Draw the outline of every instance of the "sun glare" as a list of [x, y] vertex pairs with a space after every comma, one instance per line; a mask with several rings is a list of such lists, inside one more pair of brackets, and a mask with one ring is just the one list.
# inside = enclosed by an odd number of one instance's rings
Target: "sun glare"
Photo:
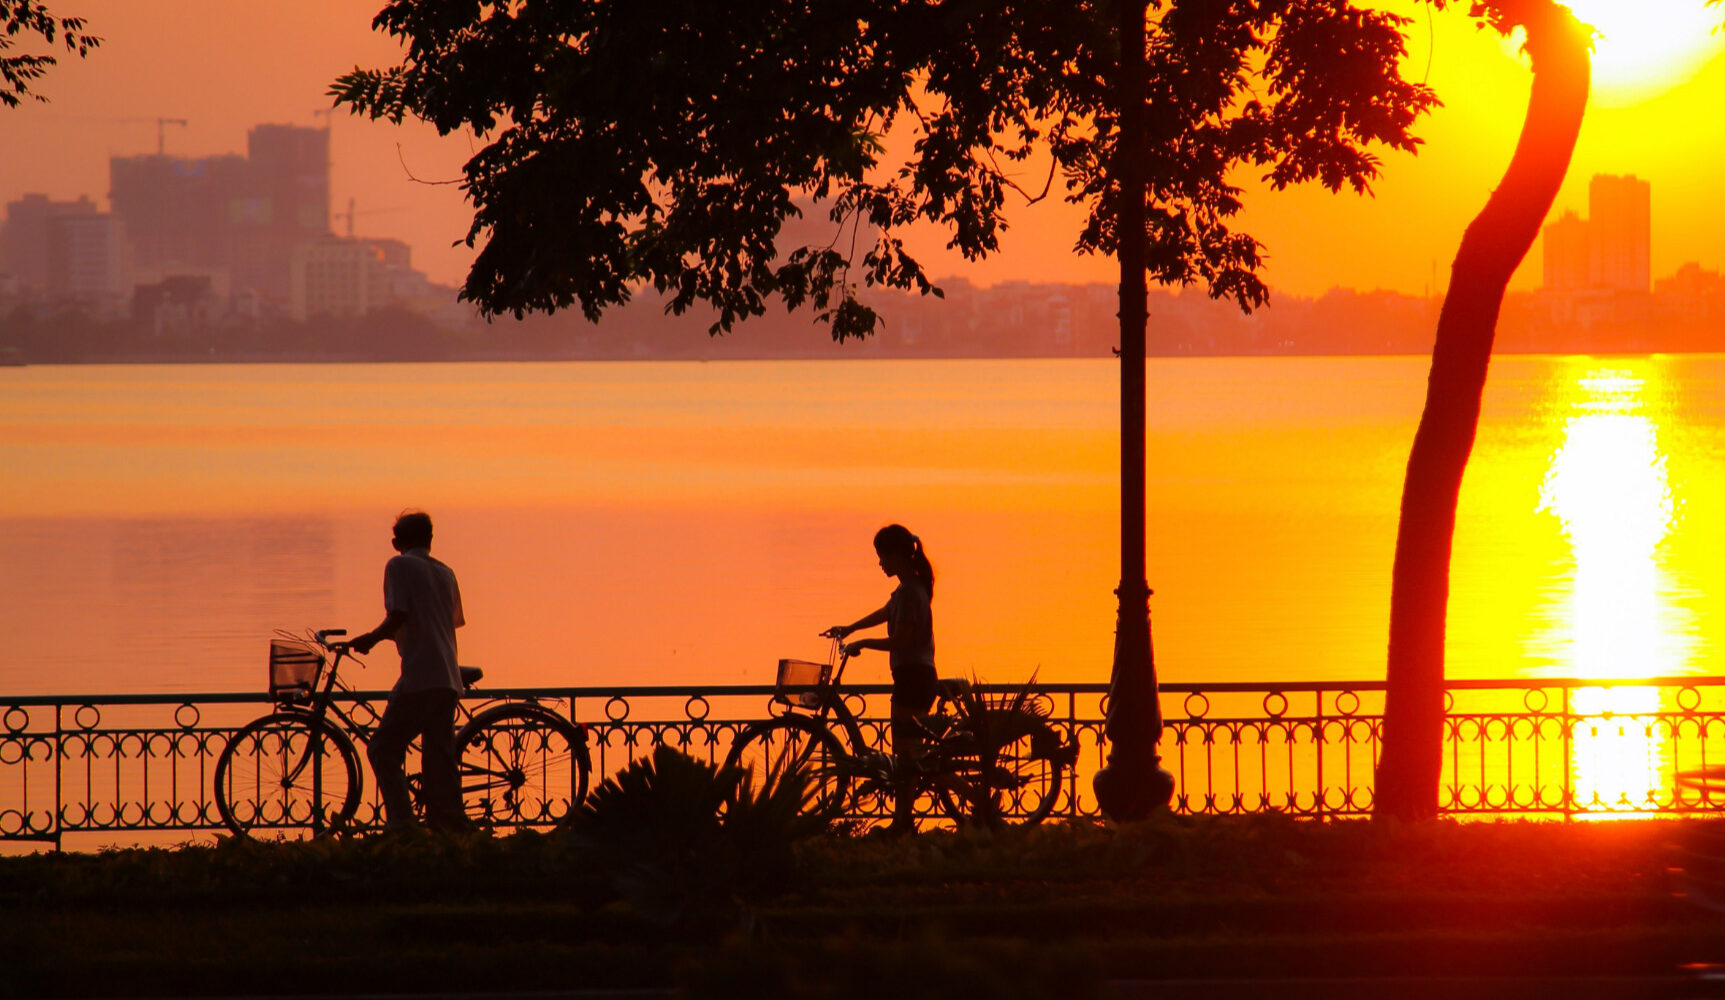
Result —
[[[1676, 507], [1656, 424], [1645, 411], [1646, 381], [1630, 371], [1594, 370], [1576, 382], [1562, 445], [1553, 456], [1541, 494], [1541, 508], [1558, 517], [1573, 549], [1574, 576], [1568, 615], [1568, 672], [1577, 677], [1609, 678], [1648, 677], [1681, 673], [1689, 654], [1686, 630], [1677, 626], [1663, 600], [1668, 588], [1657, 554], [1673, 523]], [[1636, 686], [1580, 688], [1574, 692], [1571, 710], [1585, 718], [1577, 725], [1573, 741], [1575, 792], [1580, 803], [1629, 810], [1643, 809], [1660, 786], [1664, 739], [1652, 717], [1660, 709], [1658, 688]]]
[[1672, 502], [1653, 422], [1641, 414], [1597, 412], [1577, 416], [1567, 427], [1564, 444], [1553, 459], [1542, 497], [1543, 506], [1559, 517], [1570, 540], [1575, 560], [1570, 667], [1578, 677], [1645, 676], [1671, 672], [1676, 659], [1662, 618], [1660, 572], [1654, 552], [1671, 524]]
[[1688, 80], [1703, 64], [1725, 52], [1725, 34], [1714, 30], [1725, 17], [1725, 10], [1707, 6], [1704, 0], [1566, 0], [1578, 18], [1598, 30], [1593, 63], [1594, 101], [1609, 105], [1630, 105], [1657, 95]]
[[1541, 493], [1541, 508], [1558, 517], [1573, 549], [1574, 571], [1567, 670], [1577, 677], [1640, 677], [1679, 674], [1687, 660], [1687, 632], [1674, 626], [1663, 600], [1667, 587], [1656, 552], [1672, 526], [1676, 507], [1655, 422], [1645, 410], [1646, 380], [1626, 371], [1595, 370], [1577, 381], [1562, 444], [1553, 456]]

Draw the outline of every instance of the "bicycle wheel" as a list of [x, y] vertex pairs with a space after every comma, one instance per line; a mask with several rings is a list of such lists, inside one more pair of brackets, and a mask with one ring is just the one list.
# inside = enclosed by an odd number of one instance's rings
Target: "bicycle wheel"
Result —
[[223, 822], [237, 835], [250, 836], [269, 831], [282, 836], [312, 835], [348, 824], [357, 809], [363, 780], [357, 751], [349, 738], [326, 721], [305, 713], [284, 712], [258, 719], [238, 731], [222, 750], [215, 765], [215, 803]]
[[771, 778], [797, 771], [807, 775], [811, 793], [804, 800], [803, 813], [830, 818], [841, 815], [849, 804], [857, 770], [853, 759], [830, 730], [807, 718], [794, 714], [752, 723], [739, 735], [726, 758], [725, 766], [744, 770], [743, 790], [757, 796]]
[[1017, 821], [1029, 826], [1041, 822], [1057, 805], [1065, 771], [1072, 764], [1073, 751], [1063, 746], [1058, 729], [1042, 721], [995, 750], [980, 749], [962, 757], [952, 779], [937, 788], [942, 810], [957, 823]]
[[475, 716], [457, 733], [462, 797], [468, 818], [484, 826], [556, 826], [568, 821], [586, 793], [591, 765], [584, 730], [546, 707], [526, 703], [496, 706]]

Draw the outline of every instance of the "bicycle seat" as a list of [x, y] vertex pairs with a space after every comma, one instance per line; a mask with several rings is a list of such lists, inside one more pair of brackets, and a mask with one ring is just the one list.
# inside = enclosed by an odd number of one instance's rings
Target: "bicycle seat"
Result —
[[459, 666], [460, 677], [464, 687], [472, 687], [482, 678], [483, 674], [482, 668], [469, 666]]
[[937, 682], [937, 691], [940, 699], [953, 700], [969, 692], [971, 688], [971, 683], [968, 679], [960, 677], [940, 678]]

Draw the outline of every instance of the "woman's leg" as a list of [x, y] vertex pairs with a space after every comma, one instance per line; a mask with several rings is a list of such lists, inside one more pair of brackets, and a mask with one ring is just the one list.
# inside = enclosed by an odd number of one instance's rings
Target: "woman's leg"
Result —
[[894, 817], [890, 829], [899, 832], [911, 832], [915, 829], [914, 808], [919, 789], [917, 758], [921, 755], [923, 728], [919, 720], [932, 710], [938, 691], [938, 679], [933, 667], [895, 672], [891, 704], [891, 734], [896, 762], [895, 773], [897, 777], [894, 799]]

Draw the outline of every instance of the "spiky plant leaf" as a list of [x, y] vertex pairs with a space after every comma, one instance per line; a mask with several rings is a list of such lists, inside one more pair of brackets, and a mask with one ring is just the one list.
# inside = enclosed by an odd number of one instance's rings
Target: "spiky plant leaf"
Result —
[[570, 824], [574, 834], [600, 850], [646, 858], [669, 856], [687, 851], [694, 844], [715, 834], [719, 826], [718, 811], [735, 790], [736, 775], [695, 759], [668, 746], [659, 745], [650, 758], [640, 758], [605, 780], [589, 795]]
[[798, 770], [766, 775], [757, 788], [742, 780], [745, 772], [736, 768], [719, 768], [661, 744], [649, 758], [638, 759], [599, 785], [570, 823], [570, 834], [609, 875], [615, 891], [646, 919], [693, 934], [711, 934], [729, 924], [742, 902], [782, 893], [795, 876], [794, 842], [825, 830], [828, 818], [809, 808], [815, 783]]

